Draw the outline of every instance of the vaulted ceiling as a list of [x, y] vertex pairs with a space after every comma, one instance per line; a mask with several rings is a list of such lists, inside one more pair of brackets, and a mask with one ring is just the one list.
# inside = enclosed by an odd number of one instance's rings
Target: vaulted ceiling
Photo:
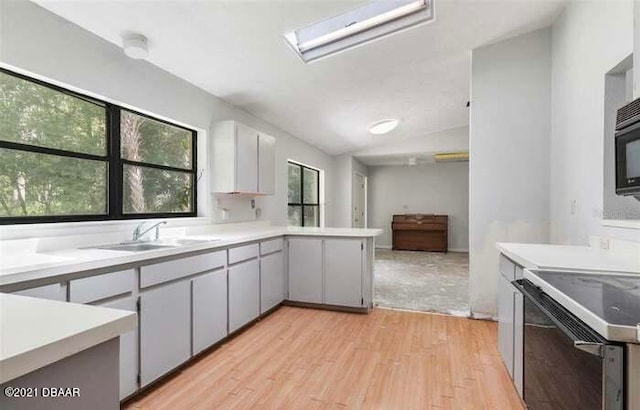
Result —
[[[514, 35], [550, 25], [562, 6], [562, 1], [520, 0], [436, 0], [436, 21], [310, 64], [305, 64], [290, 50], [281, 37], [283, 33], [344, 12], [360, 5], [362, 1], [289, 0], [219, 1], [170, 0], [156, 1], [37, 0], [38, 4], [117, 45], [121, 45], [123, 33], [136, 32], [148, 36], [150, 47], [148, 61], [236, 105], [331, 154], [338, 154], [379, 144], [427, 135], [439, 131], [468, 124], [468, 109], [464, 106], [469, 98], [470, 56], [473, 48]], [[368, 125], [388, 117], [401, 119], [399, 127], [388, 135], [374, 136], [368, 133]]]

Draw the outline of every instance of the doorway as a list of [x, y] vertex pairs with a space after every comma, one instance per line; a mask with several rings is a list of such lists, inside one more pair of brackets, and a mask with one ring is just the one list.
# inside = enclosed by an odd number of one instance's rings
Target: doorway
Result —
[[353, 194], [352, 226], [354, 228], [367, 228], [367, 177], [358, 172], [354, 172], [353, 179]]

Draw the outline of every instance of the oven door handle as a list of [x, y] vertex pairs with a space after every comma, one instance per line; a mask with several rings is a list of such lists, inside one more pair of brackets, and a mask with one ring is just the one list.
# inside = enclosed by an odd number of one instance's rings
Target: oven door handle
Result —
[[577, 340], [579, 341], [574, 341], [574, 347], [579, 350], [583, 351], [592, 355], [597, 356], [602, 358], [604, 355], [604, 343], [590, 342], [583, 341]]

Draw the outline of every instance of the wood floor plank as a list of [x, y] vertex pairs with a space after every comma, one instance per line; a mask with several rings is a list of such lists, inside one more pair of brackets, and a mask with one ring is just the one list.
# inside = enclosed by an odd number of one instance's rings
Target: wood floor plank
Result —
[[523, 409], [522, 404], [502, 363], [496, 345], [498, 327], [495, 323], [448, 316], [378, 309], [367, 315], [288, 307], [283, 307], [145, 393], [124, 404], [126, 410], [173, 409], [478, 409]]

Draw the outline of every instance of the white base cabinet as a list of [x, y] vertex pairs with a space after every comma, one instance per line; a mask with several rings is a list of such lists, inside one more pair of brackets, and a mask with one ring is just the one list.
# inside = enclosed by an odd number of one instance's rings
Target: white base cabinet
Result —
[[140, 297], [140, 364], [141, 387], [145, 386], [189, 359], [191, 355], [191, 290], [190, 281], [184, 280], [143, 291]]
[[514, 341], [513, 380], [520, 397], [524, 397], [524, 387], [523, 383], [524, 373], [524, 304], [524, 297], [521, 293], [516, 291], [514, 294]]
[[261, 257], [260, 264], [260, 314], [264, 313], [282, 302], [285, 297], [285, 276], [283, 256], [283, 252], [276, 252]]
[[501, 255], [499, 265], [498, 302], [498, 348], [507, 369], [519, 394], [523, 398], [523, 360], [524, 304], [523, 295], [510, 283], [514, 280], [522, 278], [522, 268], [514, 263], [503, 255]]
[[513, 377], [514, 349], [514, 288], [508, 280], [500, 274], [499, 278], [498, 301], [498, 348], [509, 374]]
[[289, 290], [288, 299], [292, 301], [311, 303], [323, 303], [323, 240], [314, 238], [291, 238], [288, 240], [289, 246], [289, 263], [288, 267], [289, 277]]
[[228, 275], [229, 321], [229, 332], [232, 333], [259, 316], [260, 312], [260, 277], [258, 259], [253, 259], [229, 267]]
[[360, 239], [312, 238], [290, 238], [288, 249], [288, 278], [289, 290], [288, 299], [292, 301], [310, 303], [331, 305], [335, 306], [360, 308], [366, 305], [363, 292], [364, 270], [364, 241]]
[[358, 240], [340, 239], [327, 239], [325, 242], [325, 295], [324, 303], [330, 305], [353, 307], [362, 307], [364, 303], [362, 291], [363, 251], [363, 246], [362, 242]]
[[[120, 400], [121, 400], [135, 393], [138, 388], [137, 384], [138, 366], [138, 330], [137, 329], [121, 335], [119, 340], [120, 346], [120, 358], [119, 362], [120, 384]], [[130, 311], [137, 311], [136, 300], [132, 295], [125, 298], [96, 304], [97, 306]]]
[[227, 336], [227, 316], [228, 312], [227, 307], [227, 271], [224, 269], [218, 271], [212, 272], [196, 278], [191, 281], [192, 289], [192, 353], [196, 354], [209, 347]]

